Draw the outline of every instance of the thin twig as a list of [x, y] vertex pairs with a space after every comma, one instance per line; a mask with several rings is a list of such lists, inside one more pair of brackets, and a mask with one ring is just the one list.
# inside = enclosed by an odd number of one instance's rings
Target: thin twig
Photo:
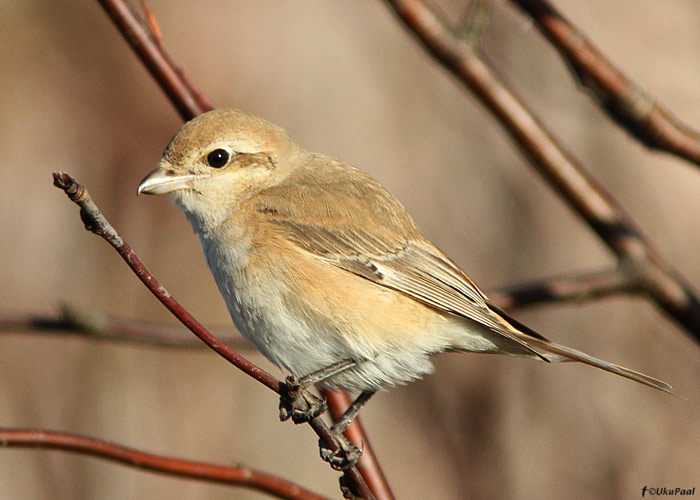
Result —
[[[16, 315], [0, 314], [0, 332], [26, 332], [57, 333], [102, 341], [122, 342], [172, 348], [195, 349], [206, 347], [201, 341], [188, 335], [184, 336], [181, 328], [160, 324], [114, 318], [95, 311], [62, 304], [58, 314], [36, 314]], [[512, 309], [549, 303], [580, 302], [619, 294], [639, 292], [627, 274], [615, 267], [598, 271], [541, 279], [500, 288], [486, 293], [491, 301], [506, 309]], [[349, 403], [347, 394], [342, 391], [332, 391], [324, 390], [333, 418], [337, 420]], [[216, 334], [220, 341], [237, 350], [253, 349], [252, 345], [240, 335]], [[372, 450], [363, 434], [356, 434], [352, 425], [345, 434], [356, 444], [364, 444], [363, 458]]]
[[[369, 500], [377, 500], [372, 489], [369, 486], [356, 464], [344, 472], [340, 479], [341, 488], [348, 488], [351, 492], [354, 498]], [[330, 430], [323, 420], [319, 416], [309, 420], [309, 424], [314, 431], [327, 448], [334, 452], [339, 451], [335, 440]]]
[[[0, 332], [32, 332], [53, 333], [63, 335], [73, 335], [95, 340], [153, 345], [160, 347], [191, 349], [202, 349], [206, 345], [188, 334], [180, 327], [154, 323], [120, 319], [108, 316], [98, 312], [62, 303], [58, 314], [32, 314], [16, 315], [0, 314]], [[220, 341], [238, 350], [254, 348], [240, 334], [216, 334]]]
[[[395, 497], [392, 491], [380, 464], [372, 447], [360, 420], [356, 417], [351, 423], [346, 430], [344, 434], [350, 441], [363, 450], [360, 460], [357, 465], [359, 471], [378, 500], [394, 500]], [[328, 402], [328, 408], [334, 420], [337, 420], [350, 405], [352, 401], [346, 391], [335, 391], [323, 390]]]
[[[188, 335], [183, 337], [181, 328], [155, 323], [118, 319], [93, 311], [62, 304], [58, 314], [34, 314], [16, 315], [0, 314], [0, 332], [60, 333], [60, 335], [73, 335], [96, 340], [151, 345], [170, 348], [197, 349], [204, 348], [206, 344]], [[490, 301], [508, 310], [550, 303], [579, 302], [627, 293], [640, 293], [627, 275], [617, 267], [598, 271], [541, 279], [503, 287], [487, 292]], [[322, 390], [332, 415], [336, 420], [349, 404], [348, 394], [343, 391]], [[364, 448], [363, 458], [358, 465], [377, 458], [368, 456], [372, 449], [358, 421], [360, 431], [356, 432], [356, 426], [351, 425], [345, 435], [354, 443]], [[219, 340], [236, 350], [253, 349], [252, 345], [240, 335], [218, 335]], [[379, 490], [373, 490], [380, 500]]]
[[536, 169], [560, 195], [589, 225], [618, 257], [620, 266], [630, 273], [639, 289], [645, 292], [671, 317], [684, 327], [696, 341], [700, 340], [700, 300], [692, 285], [666, 262], [660, 256], [632, 219], [616, 201], [553, 135], [485, 60], [479, 57], [469, 45], [459, 38], [420, 0], [386, 0], [432, 55], [478, 97], [498, 119]]
[[[204, 348], [205, 344], [188, 336], [182, 339], [182, 330], [162, 325], [132, 321], [127, 321], [109, 317], [91, 310], [84, 310], [63, 304], [58, 315], [25, 315], [14, 317], [0, 314], [0, 332], [7, 331], [11, 332], [26, 331], [59, 332], [63, 335], [70, 334], [102, 341], [111, 341], [179, 348]], [[350, 440], [364, 450], [357, 467], [374, 493], [378, 500], [393, 500], [394, 497], [359, 420], [355, 419], [345, 433]], [[327, 399], [329, 409], [333, 418], [338, 419], [349, 405], [350, 401], [346, 392], [323, 390], [323, 394]], [[228, 345], [237, 349], [252, 349], [252, 345], [239, 335], [229, 338], [216, 336]]]
[[517, 308], [555, 302], [583, 301], [625, 293], [639, 292], [635, 288], [636, 284], [623, 272], [618, 267], [598, 271], [543, 279], [505, 287], [486, 293], [491, 301], [504, 308], [511, 310]]
[[590, 90], [599, 105], [615, 122], [648, 147], [676, 155], [700, 166], [700, 134], [682, 122], [653, 97], [623, 73], [575, 26], [545, 0], [511, 0], [531, 17], [540, 31], [552, 44], [570, 66], [574, 76], [582, 86]]
[[188, 120], [213, 108], [211, 101], [200, 92], [167, 53], [161, 43], [161, 33], [153, 31], [153, 26], [157, 26], [155, 18], [148, 10], [146, 14], [147, 19], [140, 19], [128, 2], [117, 0], [98, 0], [101, 5], [136, 54], [184, 119]]
[[105, 239], [119, 254], [143, 283], [159, 301], [189, 329], [208, 346], [235, 366], [279, 394], [281, 393], [281, 382], [267, 372], [250, 362], [218, 339], [199, 323], [187, 310], [182, 307], [147, 269], [130, 247], [109, 223], [89, 195], [87, 189], [78, 183], [69, 174], [54, 172], [54, 185], [63, 190], [70, 199], [80, 207], [80, 216], [87, 230]]
[[273, 495], [279, 498], [289, 500], [328, 500], [328, 498], [317, 494], [277, 476], [243, 466], [225, 466], [164, 456], [148, 453], [113, 443], [75, 434], [41, 429], [0, 428], [0, 447], [53, 449], [73, 452], [102, 458], [145, 470], [221, 484], [241, 486]]
[[[209, 347], [242, 371], [260, 382], [280, 395], [284, 394], [284, 388], [279, 380], [249, 361], [218, 339], [206, 329], [185, 309], [180, 305], [147, 269], [130, 247], [109, 223], [89, 195], [87, 189], [66, 173], [54, 172], [54, 186], [63, 190], [70, 199], [80, 207], [80, 216], [87, 230], [105, 239], [119, 254], [144, 284], [169, 311]], [[374, 500], [374, 496], [355, 466], [344, 472], [357, 495], [368, 500]], [[331, 432], [321, 418], [317, 417], [309, 423], [325, 445], [332, 449], [337, 448]]]

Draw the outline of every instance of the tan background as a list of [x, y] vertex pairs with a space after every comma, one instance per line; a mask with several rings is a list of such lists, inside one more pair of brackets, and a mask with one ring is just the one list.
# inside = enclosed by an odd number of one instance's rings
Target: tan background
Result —
[[[170, 51], [215, 103], [246, 108], [285, 127], [303, 146], [348, 160], [375, 175], [405, 203], [429, 237], [458, 262], [487, 290], [528, 279], [612, 265], [612, 257], [590, 232], [531, 171], [491, 117], [427, 57], [380, 1], [324, 0], [297, 2], [150, 0]], [[518, 313], [519, 318], [556, 340], [665, 379], [690, 399], [684, 402], [590, 368], [574, 365], [546, 366], [526, 360], [474, 355], [445, 355], [436, 359], [437, 374], [423, 381], [376, 397], [364, 411], [364, 422], [399, 499], [475, 499], [640, 498], [642, 486], [700, 487], [700, 348], [645, 299], [622, 297], [602, 302], [543, 307]], [[152, 167], [181, 122], [94, 1], [3, 1], [0, 22], [0, 161], [3, 185], [0, 201], [1, 310], [8, 313], [51, 312], [62, 301], [124, 318], [174, 323], [106, 244], [83, 230], [75, 207], [50, 183], [52, 170], [68, 170], [87, 186], [107, 216], [172, 293], [208, 326], [227, 326], [230, 321], [187, 222], [165, 198], [135, 198], [136, 184]], [[276, 397], [208, 351], [187, 352], [45, 336], [4, 333], [0, 339], [0, 424], [74, 431], [161, 453], [223, 463], [239, 462], [289, 477], [314, 490], [338, 498], [336, 475], [317, 458], [316, 438], [308, 428], [278, 423]], [[700, 170], [675, 159], [649, 153], [608, 122], [572, 82], [564, 66], [523, 16], [499, 1], [487, 40], [488, 56], [635, 217], [669, 260], [695, 284], [700, 284]], [[628, 73], [688, 122], [700, 128], [700, 3], [692, 0], [561, 0], [556, 3]], [[266, 498], [258, 493], [164, 477], [58, 451], [0, 450], [0, 497], [13, 499]], [[447, 13], [461, 16], [462, 6], [446, 5]], [[279, 373], [256, 353], [251, 359]]]

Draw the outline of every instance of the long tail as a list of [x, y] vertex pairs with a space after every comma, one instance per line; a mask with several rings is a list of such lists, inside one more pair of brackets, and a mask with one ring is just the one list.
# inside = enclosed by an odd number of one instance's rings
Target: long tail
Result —
[[683, 397], [672, 391], [672, 386], [665, 382], [636, 371], [596, 358], [585, 353], [571, 348], [548, 341], [535, 338], [529, 338], [528, 343], [533, 347], [554, 355], [555, 356], [544, 355], [551, 361], [565, 361], [569, 360], [584, 363], [632, 380], [684, 399]]
[[492, 311], [509, 329], [510, 333], [534, 350], [544, 351], [543, 357], [550, 361], [577, 361], [612, 373], [632, 380], [683, 399], [687, 399], [671, 390], [672, 386], [665, 382], [636, 371], [596, 358], [578, 350], [554, 343], [509, 316], [497, 306], [489, 304]]

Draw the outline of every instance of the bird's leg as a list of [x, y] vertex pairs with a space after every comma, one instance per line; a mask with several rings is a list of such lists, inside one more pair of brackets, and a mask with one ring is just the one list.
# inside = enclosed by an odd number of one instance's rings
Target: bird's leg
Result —
[[329, 463], [335, 470], [346, 470], [354, 466], [359, 460], [363, 451], [348, 440], [343, 434], [352, 421], [356, 418], [360, 410], [366, 403], [376, 392], [376, 390], [369, 390], [361, 393], [346, 410], [341, 417], [338, 418], [330, 429], [334, 436], [338, 449], [334, 451], [324, 445], [323, 442], [319, 442], [321, 458]]
[[306, 422], [322, 414], [326, 408], [326, 402], [308, 391], [309, 387], [328, 379], [349, 368], [356, 365], [356, 361], [345, 359], [306, 375], [298, 379], [293, 375], [288, 376], [284, 385], [284, 390], [280, 398], [280, 420], [284, 421], [290, 418], [297, 424]]
[[344, 359], [321, 369], [304, 376], [299, 380], [299, 384], [305, 387], [308, 387], [324, 381], [356, 365], [357, 361], [350, 359]]
[[337, 434], [342, 434], [357, 416], [362, 408], [367, 402], [377, 391], [375, 390], [366, 390], [361, 393], [338, 419], [336, 420], [331, 428], [331, 431]]

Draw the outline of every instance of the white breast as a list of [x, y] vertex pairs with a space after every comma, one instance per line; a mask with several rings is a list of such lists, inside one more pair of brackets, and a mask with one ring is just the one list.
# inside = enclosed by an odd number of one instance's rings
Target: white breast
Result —
[[301, 376], [316, 371], [344, 358], [341, 354], [346, 350], [341, 342], [319, 332], [314, 332], [290, 311], [285, 299], [287, 295], [282, 278], [283, 267], [269, 266], [265, 269], [252, 270], [249, 265], [251, 238], [242, 234], [237, 237], [226, 238], [226, 244], [222, 244], [216, 239], [200, 237], [208, 265], [223, 296], [234, 323], [241, 333], [266, 357], [273, 363], [297, 376]]

